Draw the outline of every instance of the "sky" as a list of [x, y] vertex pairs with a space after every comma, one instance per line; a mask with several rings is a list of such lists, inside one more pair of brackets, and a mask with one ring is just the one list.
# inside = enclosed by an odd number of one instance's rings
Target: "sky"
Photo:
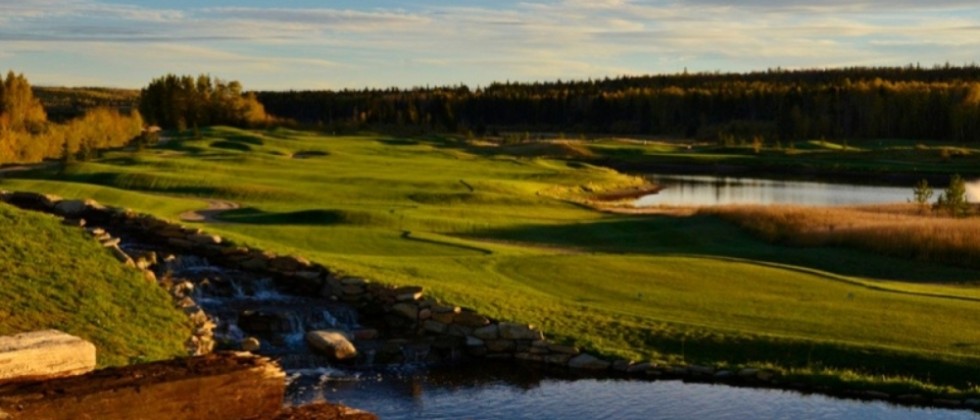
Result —
[[756, 70], [854, 66], [966, 64], [980, 62], [980, 3], [975, 0], [583, 0], [521, 1], [436, 0], [392, 1], [387, 0], [291, 1], [223, 0], [0, 0], [0, 70], [23, 72], [34, 85], [140, 87], [162, 74], [205, 74], [241, 82], [249, 90], [376, 88], [467, 84], [473, 88], [497, 81], [579, 80], [628, 75], [708, 71], [739, 72]]

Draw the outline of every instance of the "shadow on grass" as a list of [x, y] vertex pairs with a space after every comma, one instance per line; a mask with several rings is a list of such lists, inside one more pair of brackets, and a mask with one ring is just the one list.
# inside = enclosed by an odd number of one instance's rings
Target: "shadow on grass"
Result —
[[246, 207], [238, 209], [226, 211], [217, 216], [219, 220], [230, 223], [265, 225], [306, 225], [315, 226], [332, 225], [344, 223], [346, 219], [345, 214], [341, 211], [317, 209], [278, 213], [268, 212], [252, 207]]
[[421, 144], [419, 141], [403, 139], [378, 139], [376, 141], [385, 145], [392, 146], [413, 146]]
[[417, 237], [412, 235], [412, 232], [404, 230], [400, 237], [406, 240], [436, 245], [456, 248], [480, 253], [486, 255], [493, 255], [492, 251], [482, 248], [444, 241]]
[[210, 147], [215, 148], [245, 152], [250, 152], [253, 150], [251, 146], [247, 144], [240, 143], [232, 141], [216, 141], [211, 143], [210, 142]]
[[466, 235], [475, 239], [483, 238], [580, 249], [596, 252], [659, 255], [676, 255], [680, 254], [739, 259], [806, 267], [846, 276], [918, 283], [980, 283], [980, 271], [912, 260], [888, 257], [848, 248], [779, 246], [765, 242], [724, 221], [708, 216], [676, 217], [611, 217], [597, 221], [558, 225], [533, 225], [514, 228], [477, 231]]

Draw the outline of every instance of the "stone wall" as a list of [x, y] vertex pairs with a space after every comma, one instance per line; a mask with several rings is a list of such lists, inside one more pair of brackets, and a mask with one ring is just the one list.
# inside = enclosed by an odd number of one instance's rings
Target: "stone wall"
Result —
[[0, 337], [0, 383], [7, 382], [55, 378], [83, 374], [94, 370], [96, 365], [96, 349], [93, 344], [82, 339], [56, 330], [45, 330]]
[[[276, 279], [279, 285], [293, 293], [311, 296], [316, 295], [348, 303], [358, 308], [363, 316], [381, 320], [388, 333], [432, 338], [443, 345], [463, 347], [470, 357], [513, 360], [569, 369], [595, 375], [611, 374], [648, 379], [668, 378], [752, 386], [798, 389], [863, 399], [890, 400], [894, 402], [980, 409], [980, 401], [973, 399], [961, 400], [931, 399], [921, 395], [892, 395], [876, 391], [836, 390], [786, 382], [777, 371], [751, 368], [732, 369], [710, 366], [606, 359], [571, 346], [551, 341], [535, 326], [497, 320], [469, 309], [437, 301], [424, 295], [424, 289], [416, 286], [393, 286], [356, 277], [341, 276], [322, 265], [294, 255], [280, 255], [268, 251], [241, 246], [216, 235], [129, 210], [102, 206], [91, 200], [63, 200], [59, 197], [41, 194], [0, 192], [0, 200], [24, 208], [54, 213], [66, 218], [67, 223], [85, 225], [83, 219], [96, 221], [140, 235], [142, 239], [206, 257], [227, 266], [266, 274]], [[123, 263], [139, 268], [149, 266], [145, 258], [127, 256], [116, 246], [109, 246], [110, 251]], [[196, 314], [199, 308], [189, 304], [188, 313]], [[174, 293], [177, 300], [187, 297]], [[202, 323], [205, 330], [208, 325], [205, 317]]]
[[270, 360], [245, 353], [224, 353], [197, 357], [102, 370], [80, 376], [45, 381], [0, 385], [0, 418], [7, 419], [191, 419], [301, 419], [305, 418], [338, 419], [373, 419], [372, 415], [343, 407], [323, 404], [302, 409], [283, 409], [285, 389], [285, 373]]

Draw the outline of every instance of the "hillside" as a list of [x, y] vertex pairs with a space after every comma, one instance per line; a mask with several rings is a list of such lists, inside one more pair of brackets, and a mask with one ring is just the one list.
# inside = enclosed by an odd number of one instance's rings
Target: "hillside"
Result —
[[123, 365], [131, 362], [165, 359], [184, 354], [183, 342], [190, 334], [186, 317], [171, 304], [169, 297], [163, 289], [145, 280], [139, 272], [123, 267], [102, 247], [82, 230], [61, 225], [55, 217], [21, 211], [0, 202], [0, 231], [4, 232], [0, 245], [0, 284], [0, 334], [4, 335], [36, 330], [54, 328], [90, 340], [97, 346], [99, 366]]

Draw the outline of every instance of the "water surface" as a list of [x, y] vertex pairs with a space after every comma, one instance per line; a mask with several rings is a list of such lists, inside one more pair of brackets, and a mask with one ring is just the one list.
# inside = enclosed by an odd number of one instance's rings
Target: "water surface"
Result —
[[[788, 204], [814, 206], [860, 205], [894, 203], [905, 203], [913, 197], [913, 186], [905, 187], [862, 185], [805, 181], [791, 181], [755, 178], [746, 178], [707, 176], [659, 175], [649, 177], [651, 181], [665, 188], [660, 192], [639, 198], [635, 203], [637, 207], [663, 205], [699, 206], [740, 204]], [[970, 181], [967, 186], [968, 201], [980, 203], [980, 181]], [[933, 200], [942, 192], [944, 187], [934, 187], [935, 193]]]

